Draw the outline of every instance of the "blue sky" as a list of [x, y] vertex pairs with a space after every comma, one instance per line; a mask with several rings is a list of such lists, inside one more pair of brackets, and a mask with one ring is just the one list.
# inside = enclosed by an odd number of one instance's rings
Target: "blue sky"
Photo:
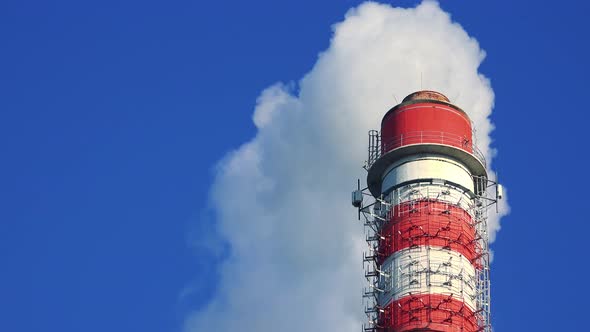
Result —
[[[19, 1], [0, 4], [0, 150], [3, 156], [0, 180], [0, 331], [180, 331], [186, 313], [203, 306], [214, 293], [217, 281], [216, 267], [225, 254], [216, 255], [190, 245], [191, 233], [203, 231], [203, 223], [211, 220], [206, 208], [215, 164], [228, 152], [254, 136], [256, 129], [251, 119], [259, 91], [275, 82], [296, 80], [312, 68], [318, 53], [328, 47], [332, 25], [359, 1], [308, 1], [146, 2], [51, 2]], [[590, 233], [583, 196], [589, 179], [585, 176], [588, 112], [585, 107], [590, 51], [585, 34], [589, 31], [586, 2], [563, 2], [552, 6], [529, 2], [442, 2], [441, 6], [477, 40], [488, 56], [479, 70], [491, 79], [495, 94], [493, 146], [500, 150], [494, 165], [509, 191], [511, 214], [505, 218], [494, 246], [495, 260], [492, 266], [493, 320], [496, 331], [554, 331], [583, 328], [587, 292], [583, 263], [587, 260], [586, 234]], [[417, 1], [391, 1], [394, 5], [411, 6]], [[180, 296], [188, 287], [190, 295]]]

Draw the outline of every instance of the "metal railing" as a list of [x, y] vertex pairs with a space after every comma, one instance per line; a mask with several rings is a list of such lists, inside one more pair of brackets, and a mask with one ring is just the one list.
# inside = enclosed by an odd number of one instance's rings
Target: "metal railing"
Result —
[[401, 134], [386, 141], [383, 141], [380, 133], [376, 130], [369, 130], [369, 137], [368, 157], [365, 168], [368, 169], [384, 154], [390, 151], [403, 146], [408, 145], [428, 143], [446, 145], [456, 147], [473, 155], [486, 167], [486, 161], [482, 152], [477, 148], [473, 142], [466, 137], [446, 132], [438, 131], [420, 131]]

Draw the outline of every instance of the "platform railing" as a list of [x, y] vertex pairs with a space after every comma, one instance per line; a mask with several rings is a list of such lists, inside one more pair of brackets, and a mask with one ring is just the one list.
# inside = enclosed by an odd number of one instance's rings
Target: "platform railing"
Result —
[[403, 146], [417, 144], [426, 144], [426, 143], [447, 145], [459, 148], [473, 155], [486, 167], [486, 161], [484, 155], [475, 145], [472, 140], [468, 139], [467, 137], [441, 131], [420, 131], [404, 133], [384, 141], [379, 132], [372, 129], [369, 133], [369, 138], [368, 157], [365, 168], [368, 169], [384, 154], [390, 151]]

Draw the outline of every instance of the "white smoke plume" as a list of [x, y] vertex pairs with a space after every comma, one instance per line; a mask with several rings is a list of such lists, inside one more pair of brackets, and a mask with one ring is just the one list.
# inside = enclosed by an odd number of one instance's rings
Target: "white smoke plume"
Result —
[[[361, 223], [356, 220], [356, 211], [350, 204], [350, 191], [356, 187], [356, 178], [366, 176], [361, 167], [366, 155], [368, 129], [378, 129], [382, 115], [406, 95], [422, 88], [440, 91], [468, 113], [477, 128], [477, 143], [490, 164], [494, 151], [490, 148], [492, 125], [489, 118], [493, 105], [494, 95], [488, 79], [477, 71], [485, 55], [477, 41], [466, 33], [436, 2], [426, 1], [414, 8], [406, 9], [368, 2], [348, 11], [343, 21], [333, 26], [333, 36], [329, 48], [321, 54], [313, 68], [295, 85], [276, 84], [262, 91], [252, 118], [258, 130], [253, 139], [228, 155], [219, 165], [212, 191], [212, 198], [220, 233], [231, 246], [231, 253], [222, 266], [218, 292], [206, 307], [190, 315], [185, 322], [185, 332], [216, 331], [346, 331], [358, 331], [364, 319], [361, 303], [361, 293], [363, 285], [361, 257], [365, 245]], [[499, 215], [490, 221], [491, 238], [499, 228]]]

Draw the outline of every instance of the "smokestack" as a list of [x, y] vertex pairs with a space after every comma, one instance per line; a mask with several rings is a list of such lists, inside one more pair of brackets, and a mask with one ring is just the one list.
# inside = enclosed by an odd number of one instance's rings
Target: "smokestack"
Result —
[[487, 210], [501, 198], [502, 188], [488, 178], [485, 158], [473, 143], [473, 129], [471, 120], [463, 110], [452, 104], [446, 96], [434, 91], [419, 91], [409, 95], [398, 105], [389, 110], [382, 119], [380, 132], [375, 130], [369, 132], [368, 159], [365, 166], [367, 173], [367, 188], [353, 191], [353, 204], [364, 218], [369, 249], [364, 255], [365, 276], [369, 284], [364, 293], [368, 323], [364, 328], [365, 332], [420, 331], [491, 331], [490, 313], [489, 248], [487, 225]]

